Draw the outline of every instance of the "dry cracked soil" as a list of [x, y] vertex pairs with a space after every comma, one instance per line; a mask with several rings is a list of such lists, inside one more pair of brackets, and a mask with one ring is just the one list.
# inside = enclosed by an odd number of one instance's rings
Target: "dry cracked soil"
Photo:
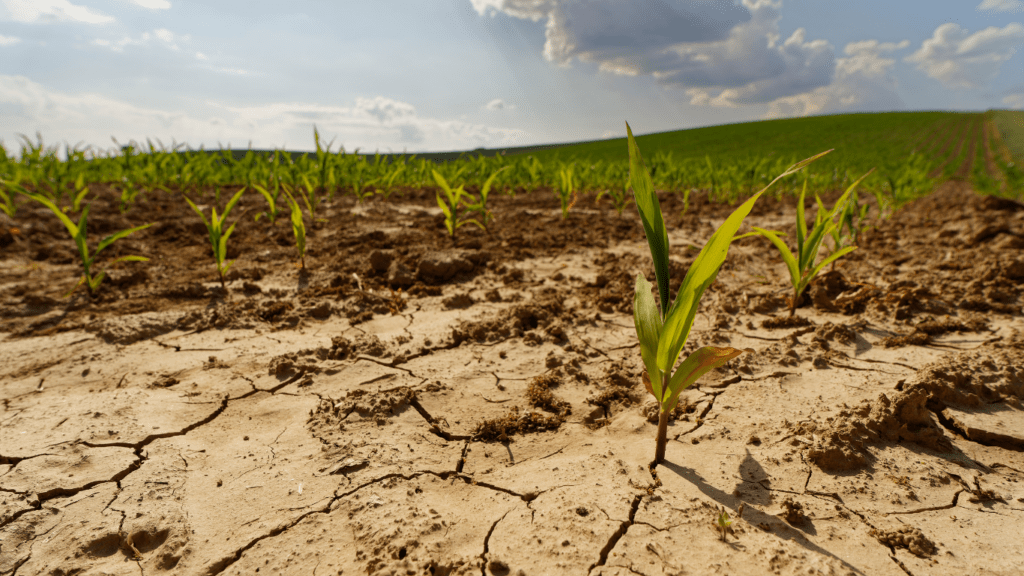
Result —
[[[97, 237], [141, 222], [155, 225], [114, 245], [109, 255], [143, 254], [152, 261], [118, 266], [93, 300], [81, 292], [63, 298], [79, 274], [71, 243], [53, 215], [26, 204], [0, 230], [0, 575], [310, 574], [657, 575], [667, 574], [1004, 575], [1024, 573], [1024, 322], [1024, 205], [973, 193], [954, 181], [864, 232], [857, 251], [817, 279], [790, 320], [783, 264], [770, 244], [754, 237], [738, 241], [701, 307], [688, 348], [716, 343], [751, 350], [685, 392], [670, 424], [666, 462], [652, 467], [657, 413], [643, 386], [631, 311], [636, 273], [654, 277], [635, 207], [621, 214], [584, 196], [563, 222], [550, 189], [495, 199], [491, 232], [462, 227], [455, 242], [446, 236], [431, 190], [403, 190], [386, 202], [337, 199], [320, 206], [305, 269], [298, 270], [288, 222], [253, 221], [263, 199], [243, 198], [229, 255], [237, 260], [225, 292], [219, 285], [202, 225], [179, 197], [146, 194], [124, 215], [115, 201], [94, 203], [90, 229]], [[685, 215], [678, 195], [664, 194], [675, 289], [698, 250], [731, 209], [694, 196]], [[794, 233], [794, 199], [761, 199], [747, 223]], [[724, 535], [715, 524], [721, 509], [733, 519]]]

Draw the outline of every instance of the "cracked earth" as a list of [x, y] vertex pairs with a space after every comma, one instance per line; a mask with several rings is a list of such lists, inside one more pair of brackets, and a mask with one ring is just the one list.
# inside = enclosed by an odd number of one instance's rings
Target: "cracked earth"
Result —
[[[134, 574], [388, 574], [473, 575], [878, 574], [905, 575], [1020, 574], [1024, 558], [1017, 536], [1024, 528], [1024, 250], [1024, 205], [975, 195], [956, 182], [866, 230], [858, 250], [816, 281], [797, 311], [800, 322], [788, 321], [784, 269], [773, 247], [755, 238], [738, 241], [701, 307], [688, 348], [716, 343], [751, 350], [685, 392], [671, 420], [666, 461], [652, 467], [657, 414], [641, 383], [641, 364], [630, 312], [635, 274], [654, 275], [634, 207], [622, 214], [583, 197], [563, 223], [554, 194], [544, 190], [496, 199], [492, 232], [462, 229], [456, 242], [447, 239], [430, 191], [407, 190], [389, 203], [329, 202], [311, 236], [307, 270], [296, 270], [287, 224], [243, 221], [231, 240], [237, 261], [226, 293], [215, 282], [209, 250], [187, 206], [173, 198], [145, 197], [125, 216], [111, 205], [95, 207], [90, 229], [102, 234], [142, 222], [159, 222], [112, 250], [152, 256], [151, 263], [116, 269], [94, 302], [79, 294], [62, 299], [78, 273], [59, 222], [27, 205], [0, 229], [0, 575]], [[676, 194], [662, 199], [671, 236], [673, 291], [701, 246], [731, 209], [692, 197], [686, 214]], [[747, 223], [793, 233], [795, 200], [763, 198]], [[734, 520], [722, 538], [715, 521], [723, 508]], [[240, 206], [255, 214], [258, 199], [246, 197]]]

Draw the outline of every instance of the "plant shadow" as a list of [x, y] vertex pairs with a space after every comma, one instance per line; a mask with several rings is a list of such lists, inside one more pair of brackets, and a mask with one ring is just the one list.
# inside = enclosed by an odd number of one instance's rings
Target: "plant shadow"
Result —
[[[776, 516], [765, 513], [752, 506], [747, 506], [743, 513], [743, 519], [749, 523], [763, 530], [769, 531], [777, 537], [786, 540], [790, 540], [806, 549], [837, 560], [842, 563], [845, 568], [856, 574], [864, 574], [864, 572], [828, 550], [821, 547], [807, 539], [799, 529], [793, 527]], [[692, 484], [706, 496], [721, 505], [734, 511], [744, 499], [722, 491], [707, 483], [696, 470], [664, 460], [660, 465]], [[812, 535], [816, 534], [812, 525], [808, 532]]]

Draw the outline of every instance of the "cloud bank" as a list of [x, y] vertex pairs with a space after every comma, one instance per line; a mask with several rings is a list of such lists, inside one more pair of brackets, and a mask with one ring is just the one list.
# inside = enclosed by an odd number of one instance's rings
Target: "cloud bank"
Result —
[[133, 139], [142, 143], [147, 138], [158, 138], [167, 145], [176, 140], [197, 148], [202, 144], [215, 148], [219, 142], [239, 146], [252, 140], [253, 147], [269, 149], [286, 146], [291, 150], [310, 150], [314, 148], [312, 129], [314, 122], [328, 142], [336, 134], [345, 134], [344, 146], [349, 153], [359, 146], [363, 152], [381, 149], [420, 151], [460, 150], [518, 144], [527, 134], [523, 131], [420, 116], [413, 105], [385, 97], [357, 98], [353, 106], [332, 106], [297, 102], [247, 106], [236, 106], [214, 102], [195, 103], [192, 110], [169, 112], [95, 94], [72, 94], [51, 90], [25, 77], [0, 75], [0, 113], [5, 119], [2, 134], [8, 152], [17, 153], [17, 133], [32, 134], [39, 130], [45, 138], [55, 134], [70, 144], [81, 141], [101, 147], [108, 146], [112, 135], [124, 144]]
[[989, 27], [972, 34], [955, 23], [945, 23], [936, 28], [931, 38], [925, 40], [917, 51], [905, 58], [906, 62], [915, 64], [918, 69], [948, 87], [959, 88], [978, 88], [998, 75], [1001, 65], [1015, 54], [1017, 47], [1024, 43], [1024, 26], [1013, 22], [1003, 28]]

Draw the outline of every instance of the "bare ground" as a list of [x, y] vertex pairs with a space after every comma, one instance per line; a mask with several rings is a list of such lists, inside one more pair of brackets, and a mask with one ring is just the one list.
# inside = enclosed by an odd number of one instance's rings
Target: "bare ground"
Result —
[[[496, 200], [497, 223], [490, 234], [462, 228], [456, 244], [446, 238], [430, 192], [409, 190], [386, 203], [339, 200], [324, 207], [305, 272], [296, 270], [287, 223], [251, 222], [261, 208], [254, 197], [243, 200], [244, 218], [231, 242], [238, 260], [226, 293], [218, 287], [203, 230], [182, 200], [171, 197], [144, 198], [123, 217], [114, 204], [93, 207], [97, 235], [144, 222], [159, 223], [114, 247], [114, 254], [149, 254], [153, 261], [117, 269], [94, 302], [80, 294], [61, 299], [78, 274], [69, 242], [53, 217], [28, 205], [0, 228], [0, 574], [643, 574], [1020, 574], [1024, 555], [1017, 536], [1024, 527], [1024, 327], [1020, 286], [1024, 280], [1024, 205], [976, 195], [952, 182], [866, 232], [859, 249], [814, 285], [790, 323], [779, 256], [754, 237], [737, 243], [701, 309], [689, 347], [716, 343], [752, 350], [687, 390], [670, 427], [667, 461], [653, 468], [653, 403], [643, 388], [630, 308], [635, 274], [653, 275], [634, 207], [621, 216], [585, 198], [563, 223], [550, 190]], [[674, 289], [699, 248], [730, 209], [693, 198], [685, 216], [676, 195], [663, 196], [673, 248]], [[793, 233], [794, 201], [764, 198], [748, 221]], [[721, 508], [735, 520], [723, 542], [714, 524]]]

